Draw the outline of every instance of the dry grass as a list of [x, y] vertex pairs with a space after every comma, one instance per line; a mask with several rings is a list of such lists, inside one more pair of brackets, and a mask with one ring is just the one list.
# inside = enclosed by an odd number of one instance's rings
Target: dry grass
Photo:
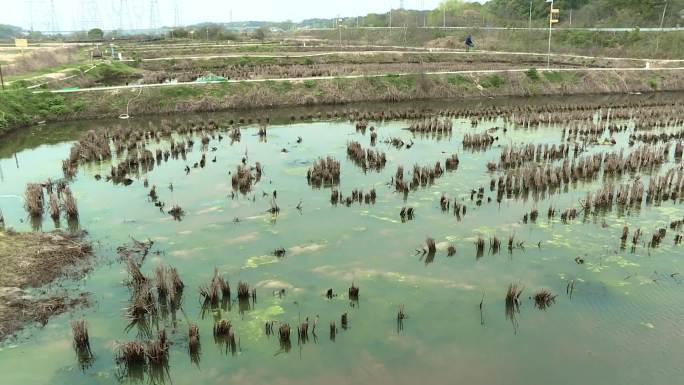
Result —
[[179, 292], [183, 290], [184, 288], [184, 284], [176, 268], [174, 267], [169, 267], [168, 270], [168, 274], [171, 280], [171, 284], [173, 288], [174, 291]]
[[157, 339], [153, 340], [147, 344], [145, 351], [148, 360], [151, 365], [162, 365], [168, 362], [169, 348], [168, 338], [164, 329], [162, 329], [158, 334]]
[[241, 281], [238, 284], [237, 295], [238, 299], [243, 300], [248, 300], [250, 295], [250, 289], [249, 284]]
[[215, 340], [217, 341], [221, 339], [227, 338], [232, 327], [230, 321], [223, 319], [215, 322], [213, 329], [213, 335]]
[[155, 299], [149, 284], [146, 282], [134, 288], [131, 300], [126, 312], [127, 318], [131, 323], [131, 325], [141, 323], [145, 323], [148, 319], [149, 316], [155, 316], [157, 313], [157, 309]]
[[355, 286], [352, 282], [352, 286], [351, 286], [348, 291], [349, 299], [353, 301], [357, 301], [359, 297], [359, 287]]
[[341, 326], [343, 329], [347, 329], [348, 325], [348, 313], [344, 312], [341, 316], [340, 322]]
[[476, 257], [478, 258], [482, 257], [484, 253], [485, 241], [482, 237], [478, 237], [477, 241], [475, 242], [476, 248]]
[[54, 192], [49, 194], [49, 201], [50, 215], [53, 220], [58, 221], [60, 217], [60, 208], [59, 201], [56, 194]]
[[340, 162], [331, 157], [316, 160], [313, 165], [307, 172], [307, 180], [310, 185], [315, 188], [336, 186], [340, 181]]
[[144, 373], [146, 366], [146, 361], [145, 346], [139, 341], [128, 341], [118, 346], [116, 354], [116, 360], [119, 365], [123, 365], [123, 376], [133, 380], [142, 381], [144, 377]]
[[71, 321], [71, 326], [73, 337], [73, 345], [77, 355], [77, 359], [82, 369], [88, 368], [93, 358], [89, 338], [86, 320], [82, 319], [80, 320]]
[[43, 215], [44, 209], [44, 198], [43, 189], [41, 185], [37, 183], [30, 183], [26, 185], [25, 196], [25, 207], [27, 211], [31, 216], [35, 217], [39, 217]]
[[549, 290], [543, 289], [534, 294], [533, 299], [534, 297], [535, 305], [536, 307], [542, 310], [545, 310], [552, 305], [555, 301], [556, 295], [553, 295]]
[[218, 270], [215, 268], [213, 277], [209, 285], [200, 287], [200, 294], [203, 298], [203, 308], [216, 308], [221, 300], [221, 297], [229, 301], [231, 292], [229, 284], [219, 275]]
[[13, 76], [20, 75], [35, 71], [42, 70], [46, 68], [55, 67], [69, 63], [74, 62], [80, 47], [75, 47], [55, 48], [49, 48], [37, 50], [19, 57], [11, 63], [7, 65], [3, 65], [3, 72], [5, 76]]
[[74, 340], [74, 347], [78, 350], [85, 350], [90, 351], [90, 347], [89, 336], [87, 328], [87, 324], [85, 320], [81, 319], [82, 320], [76, 320], [71, 322], [72, 333]]
[[73, 220], [78, 218], [78, 210], [77, 206], [76, 201], [70, 189], [67, 186], [62, 192], [62, 197], [64, 210], [67, 216], [67, 218]]
[[127, 267], [131, 280], [132, 286], [136, 287], [140, 287], [148, 282], [148, 278], [144, 276], [141, 271], [139, 265], [134, 261], [132, 257], [128, 257], [127, 262]]
[[434, 255], [436, 252], [436, 244], [434, 239], [429, 237], [426, 240], [426, 246], [429, 254], [430, 254]]
[[83, 240], [85, 233], [67, 233], [58, 231], [49, 233], [20, 233], [5, 231], [0, 231], [0, 273], [0, 287], [39, 287], [52, 281], [65, 273], [75, 276], [80, 276], [83, 271], [70, 269], [77, 266], [87, 269], [87, 265], [77, 265], [87, 261], [92, 252], [92, 247], [90, 243]]
[[199, 364], [201, 349], [199, 327], [195, 324], [190, 323], [188, 330], [188, 349], [192, 362], [197, 365]]
[[281, 343], [288, 343], [290, 340], [290, 328], [289, 324], [285, 323], [280, 325], [279, 330], [278, 328], [279, 339]]
[[505, 301], [506, 317], [511, 320], [515, 325], [515, 315], [519, 312], [520, 304], [521, 304], [520, 299], [523, 289], [516, 284], [510, 284], [507, 290], [506, 295]]

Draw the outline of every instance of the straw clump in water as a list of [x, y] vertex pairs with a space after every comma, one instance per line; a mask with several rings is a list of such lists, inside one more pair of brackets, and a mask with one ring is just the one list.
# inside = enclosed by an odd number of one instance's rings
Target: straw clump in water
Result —
[[542, 289], [534, 294], [533, 299], [534, 297], [535, 305], [538, 309], [545, 310], [552, 305], [555, 301], [556, 296], [546, 289]]

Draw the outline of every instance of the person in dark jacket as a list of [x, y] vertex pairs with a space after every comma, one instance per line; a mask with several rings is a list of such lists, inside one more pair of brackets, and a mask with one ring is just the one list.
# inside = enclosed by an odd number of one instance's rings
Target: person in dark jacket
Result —
[[474, 48], [474, 44], [471, 35], [468, 35], [465, 40], [466, 52], [469, 52], [470, 48]]

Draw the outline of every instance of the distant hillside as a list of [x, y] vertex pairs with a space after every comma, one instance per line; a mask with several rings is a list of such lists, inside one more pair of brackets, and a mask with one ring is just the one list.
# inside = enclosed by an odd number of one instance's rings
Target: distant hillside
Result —
[[[598, 26], [627, 27], [631, 26], [654, 27], [659, 25], [665, 10], [664, 25], [669, 26], [684, 25], [684, 0], [667, 0], [667, 9], [665, 9], [666, 0], [555, 0], [555, 7], [561, 10], [560, 21], [569, 24], [572, 10], [573, 25], [580, 26]], [[530, 0], [489, 0], [483, 7], [492, 15], [503, 20], [525, 20], [529, 18]], [[549, 4], [544, 0], [532, 0], [532, 15], [534, 19], [544, 19], [548, 17]], [[461, 1], [448, 0], [448, 4]]]
[[[533, 24], [537, 26], [548, 25], [549, 7], [550, 3], [545, 0], [490, 0], [484, 3], [460, 0], [444, 0], [435, 10], [426, 11], [393, 9], [392, 14], [392, 26], [399, 26], [454, 26], [528, 26], [531, 12]], [[587, 27], [658, 27], [662, 17], [664, 26], [669, 27], [684, 26], [684, 0], [668, 0], [666, 9], [664, 0], [555, 0], [554, 8], [560, 8], [560, 26]], [[390, 19], [387, 13], [342, 18], [342, 24], [350, 27], [354, 25], [379, 27], [389, 25]], [[298, 27], [329, 27], [335, 25], [334, 19], [311, 19], [300, 22]]]
[[10, 25], [0, 24], [0, 39], [6, 39], [14, 37], [21, 35], [22, 31], [23, 30], [19, 27], [14, 26]]

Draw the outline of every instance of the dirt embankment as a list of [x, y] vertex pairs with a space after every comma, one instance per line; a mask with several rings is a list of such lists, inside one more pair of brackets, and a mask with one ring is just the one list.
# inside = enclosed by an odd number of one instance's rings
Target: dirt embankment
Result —
[[185, 85], [170, 87], [146, 88], [141, 92], [137, 89], [93, 92], [81, 94], [65, 94], [66, 101], [88, 98], [87, 108], [69, 118], [88, 118], [115, 117], [126, 111], [127, 104], [131, 115], [254, 109], [267, 107], [329, 105], [362, 102], [392, 102], [437, 99], [452, 99], [456, 101], [473, 98], [521, 96], [604, 94], [627, 94], [636, 92], [675, 91], [684, 90], [684, 71], [634, 71], [604, 70], [550, 71], [536, 71], [419, 75], [390, 75], [377, 77], [230, 83], [201, 86]]
[[62, 232], [40, 233], [19, 233], [9, 230], [0, 230], [0, 304], [0, 341], [20, 330], [29, 323], [38, 322], [44, 325], [51, 316], [60, 314], [74, 307], [87, 304], [88, 298], [86, 293], [71, 294], [64, 292], [52, 293], [40, 288], [65, 276], [76, 278], [81, 276], [87, 271], [92, 251], [91, 245], [83, 240], [84, 233], [70, 234]]

